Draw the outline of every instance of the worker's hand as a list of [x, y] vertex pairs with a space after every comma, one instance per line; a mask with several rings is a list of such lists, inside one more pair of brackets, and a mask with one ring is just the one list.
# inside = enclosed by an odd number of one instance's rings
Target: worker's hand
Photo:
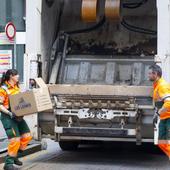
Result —
[[16, 114], [12, 112], [9, 111], [8, 114], [11, 118], [12, 119], [16, 117]]
[[23, 120], [23, 116], [19, 116], [15, 117], [15, 120], [19, 122]]

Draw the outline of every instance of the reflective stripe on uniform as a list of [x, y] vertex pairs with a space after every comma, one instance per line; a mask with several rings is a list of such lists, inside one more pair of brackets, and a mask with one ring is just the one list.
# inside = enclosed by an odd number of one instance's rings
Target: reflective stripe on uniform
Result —
[[25, 150], [28, 144], [32, 139], [31, 133], [26, 133], [22, 135], [20, 141], [20, 150], [23, 150], [21, 151]]
[[4, 85], [0, 87], [6, 91], [8, 95], [10, 95], [10, 91], [9, 91], [7, 86], [5, 85]]
[[158, 144], [158, 145], [163, 152], [170, 158], [170, 144]]
[[170, 94], [168, 94], [166, 95], [161, 98], [162, 100], [163, 101], [167, 99], [170, 99]]
[[170, 144], [170, 140], [160, 140], [159, 139], [158, 144]]
[[18, 153], [18, 151], [20, 147], [20, 137], [15, 137], [17, 138], [13, 138], [9, 140], [8, 151], [8, 155], [12, 157], [16, 157]]

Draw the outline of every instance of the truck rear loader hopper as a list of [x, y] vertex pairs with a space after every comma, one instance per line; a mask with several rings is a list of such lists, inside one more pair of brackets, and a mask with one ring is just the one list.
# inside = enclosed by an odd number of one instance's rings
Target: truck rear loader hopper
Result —
[[42, 2], [41, 23], [42, 42], [41, 46], [42, 50], [42, 73], [43, 77], [49, 85], [50, 94], [54, 103], [54, 112], [49, 112], [38, 114], [39, 138], [49, 137], [59, 142], [62, 149], [67, 149], [76, 148], [80, 141], [131, 141], [140, 144], [143, 142], [154, 142], [154, 130], [152, 122], [152, 118], [154, 113], [154, 105], [151, 97], [152, 93], [151, 81], [150, 83], [147, 77], [149, 66], [154, 63], [157, 52], [157, 15], [156, 0], [151, 1], [147, 0], [137, 0], [133, 1], [127, 0], [97, 0], [93, 1], [89, 0], [60, 0], [51, 2], [50, 7], [46, 0]]
[[[147, 86], [123, 86], [101, 85], [78, 85], [60, 84], [55, 85], [49, 85], [49, 90], [53, 100], [55, 106], [54, 113], [54, 129], [53, 138], [59, 142], [62, 149], [68, 150], [77, 148], [78, 144], [82, 141], [125, 141], [136, 142], [137, 145], [139, 145], [143, 142], [153, 142], [154, 140], [149, 136], [153, 136], [153, 131], [152, 124], [147, 122], [145, 116], [150, 117], [150, 121], [152, 121], [152, 114], [148, 114], [148, 110], [152, 111], [154, 108], [151, 97], [152, 92], [152, 88]], [[48, 137], [45, 134], [40, 137]], [[148, 101], [150, 101], [150, 105], [148, 105]]]

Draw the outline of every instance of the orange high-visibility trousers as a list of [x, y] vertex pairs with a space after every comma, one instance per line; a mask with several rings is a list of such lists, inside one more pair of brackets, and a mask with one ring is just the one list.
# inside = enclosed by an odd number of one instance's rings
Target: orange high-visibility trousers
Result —
[[169, 144], [161, 143], [163, 144], [158, 144], [159, 148], [170, 158], [170, 144]]
[[18, 153], [18, 150], [20, 150], [24, 151], [26, 148], [28, 144], [32, 139], [32, 137], [30, 133], [26, 133], [24, 134], [20, 137], [13, 138], [9, 140], [8, 151], [8, 155], [12, 157], [17, 157]]
[[28, 144], [32, 139], [32, 137], [30, 133], [26, 133], [22, 135], [20, 139], [20, 148], [19, 149], [23, 151], [25, 150]]
[[8, 151], [8, 155], [12, 157], [16, 157], [18, 153], [18, 151], [20, 147], [20, 138], [18, 137], [14, 138], [13, 138], [9, 140]]

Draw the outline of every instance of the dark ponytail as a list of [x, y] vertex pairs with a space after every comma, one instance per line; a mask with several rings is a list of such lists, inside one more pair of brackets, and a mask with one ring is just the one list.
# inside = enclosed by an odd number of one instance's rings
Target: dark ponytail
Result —
[[[9, 69], [9, 71], [8, 69], [6, 73], [4, 72], [1, 79], [0, 86], [1, 86], [6, 82], [4, 81], [9, 81], [10, 79], [11, 74], [13, 76], [18, 75], [18, 71], [15, 69]], [[18, 85], [18, 84], [17, 83], [17, 85]]]
[[0, 81], [0, 86], [1, 86], [5, 83], [6, 79], [6, 74], [5, 71], [2, 75], [1, 82]]

